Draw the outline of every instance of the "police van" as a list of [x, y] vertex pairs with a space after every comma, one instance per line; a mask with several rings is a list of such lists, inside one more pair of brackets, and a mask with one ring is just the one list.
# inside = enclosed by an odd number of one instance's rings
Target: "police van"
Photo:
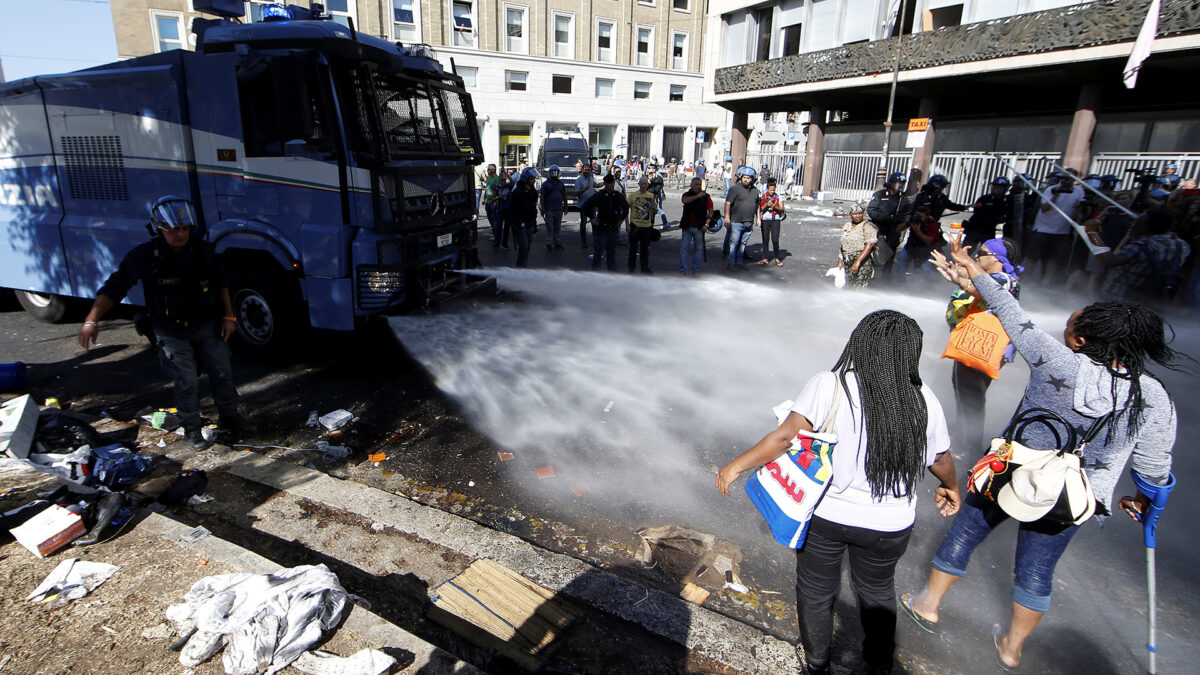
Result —
[[[229, 274], [240, 339], [252, 347], [270, 349], [295, 325], [349, 331], [369, 316], [431, 305], [489, 283], [462, 272], [478, 267], [472, 167], [482, 159], [474, 109], [460, 77], [444, 70], [427, 47], [395, 44], [359, 32], [306, 8], [267, 7], [263, 22], [238, 24], [245, 3], [232, 0], [193, 0], [196, 9], [219, 17], [195, 21], [196, 51], [174, 50], [60, 75], [37, 76], [0, 85], [0, 287], [14, 289], [24, 308], [43, 320], [60, 320], [70, 298], [91, 298], [129, 249], [147, 239], [148, 207], [164, 194], [190, 199]], [[126, 302], [142, 304], [141, 288], [135, 288]]]
[[576, 163], [588, 163], [590, 159], [588, 141], [580, 131], [559, 131], [555, 130], [548, 133], [544, 139], [538, 157], [539, 171], [543, 177], [550, 166], [557, 165], [560, 169], [560, 179], [565, 183], [566, 207], [577, 207], [578, 196], [575, 192], [575, 181], [579, 174]]

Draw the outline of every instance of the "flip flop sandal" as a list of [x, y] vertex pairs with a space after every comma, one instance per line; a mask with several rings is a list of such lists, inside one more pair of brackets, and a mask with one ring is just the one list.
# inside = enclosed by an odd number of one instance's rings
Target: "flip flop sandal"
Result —
[[992, 636], [996, 652], [995, 656], [997, 665], [1003, 672], [1013, 672], [1018, 668], [1006, 665], [1002, 660], [1000, 656], [1000, 649], [998, 641], [1000, 634], [1004, 632], [1002, 628], [999, 624], [994, 624], [992, 628]]
[[776, 266], [782, 267], [784, 263], [783, 262], [782, 260], [776, 260], [775, 262]]
[[898, 603], [902, 611], [915, 623], [923, 630], [931, 634], [937, 634], [937, 624], [928, 621], [920, 616], [912, 607], [912, 603], [913, 597], [909, 594], [904, 594], [898, 599]]

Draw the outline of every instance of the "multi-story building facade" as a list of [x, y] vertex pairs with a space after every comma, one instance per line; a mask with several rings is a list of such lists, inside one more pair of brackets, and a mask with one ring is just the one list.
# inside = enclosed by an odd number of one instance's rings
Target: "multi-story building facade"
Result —
[[[1151, 0], [776, 0], [769, 2], [713, 0], [709, 5], [708, 75], [713, 101], [733, 111], [733, 155], [744, 155], [752, 133], [747, 122], [762, 113], [799, 113], [811, 117], [812, 124], [799, 124], [807, 139], [804, 181], [806, 193], [823, 187], [853, 198], [869, 192], [881, 163], [885, 121], [898, 45], [900, 53], [893, 128], [889, 142], [888, 170], [912, 171], [918, 180], [936, 172], [956, 178], [955, 197], [971, 199], [979, 185], [1007, 171], [996, 152], [1040, 177], [1057, 164], [1099, 173], [1122, 173], [1127, 166], [1158, 168], [1170, 161], [1180, 162], [1180, 172], [1195, 178], [1200, 172], [1200, 93], [1185, 84], [1200, 65], [1200, 15], [1187, 0], [1162, 0], [1156, 41], [1133, 90], [1123, 86], [1122, 72]], [[917, 137], [908, 135], [908, 121], [914, 118], [930, 120], [929, 130]]]
[[[336, 21], [353, 21], [356, 29], [398, 42], [430, 44], [444, 65], [461, 75], [474, 100], [487, 161], [511, 167], [523, 162], [535, 163], [542, 139], [550, 130], [578, 129], [589, 138], [594, 155], [648, 155], [692, 161], [702, 155], [711, 161], [727, 153], [729, 113], [719, 106], [705, 102], [703, 61], [708, 0], [328, 0], [322, 3]], [[194, 45], [189, 27], [196, 14], [190, 0], [111, 0], [119, 54], [124, 57]], [[247, 1], [247, 17], [258, 18], [267, 2]]]

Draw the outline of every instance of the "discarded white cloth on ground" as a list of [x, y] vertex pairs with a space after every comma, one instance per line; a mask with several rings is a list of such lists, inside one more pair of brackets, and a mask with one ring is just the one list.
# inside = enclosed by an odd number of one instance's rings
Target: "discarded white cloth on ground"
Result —
[[26, 599], [30, 601], [40, 602], [53, 599], [57, 605], [84, 597], [107, 580], [119, 568], [114, 565], [96, 562], [82, 561], [72, 558], [61, 562]]
[[[213, 636], [224, 636], [225, 650], [223, 657], [225, 672], [231, 675], [256, 673], [267, 664], [266, 675], [270, 675], [284, 668], [320, 640], [322, 634], [340, 621], [349, 597], [335, 576], [324, 564], [283, 569], [269, 575], [241, 573], [205, 577], [192, 586], [183, 603], [170, 606], [166, 613], [168, 619], [181, 623], [193, 622], [198, 633], [191, 640], [211, 640]], [[198, 653], [185, 648], [184, 653]]]

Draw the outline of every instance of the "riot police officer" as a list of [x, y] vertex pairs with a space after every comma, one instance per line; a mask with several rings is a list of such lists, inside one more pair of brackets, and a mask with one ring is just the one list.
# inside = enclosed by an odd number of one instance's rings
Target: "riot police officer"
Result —
[[201, 369], [208, 373], [214, 402], [219, 412], [219, 429], [235, 435], [254, 434], [256, 427], [239, 414], [227, 342], [237, 329], [222, 265], [212, 245], [196, 234], [198, 222], [193, 204], [179, 197], [163, 196], [150, 208], [151, 224], [155, 236], [127, 253], [116, 270], [101, 287], [78, 335], [79, 344], [86, 349], [95, 342], [99, 333], [98, 321], [138, 283], [142, 284], [149, 324], [163, 369], [174, 381], [174, 398], [185, 433], [184, 439], [188, 449], [201, 450], [212, 444], [203, 437], [199, 397], [199, 375]]
[[[866, 209], [868, 217], [893, 250], [897, 248], [902, 234], [898, 227], [907, 217], [911, 205], [904, 199], [905, 174], [901, 172], [893, 172], [888, 177], [884, 187], [874, 193]], [[890, 259], [884, 265], [890, 265]]]
[[972, 216], [963, 223], [964, 239], [963, 245], [973, 247], [996, 237], [996, 227], [1008, 219], [1010, 206], [1009, 190], [1012, 182], [1005, 176], [998, 176], [991, 181], [988, 193], [983, 195], [974, 203]]

